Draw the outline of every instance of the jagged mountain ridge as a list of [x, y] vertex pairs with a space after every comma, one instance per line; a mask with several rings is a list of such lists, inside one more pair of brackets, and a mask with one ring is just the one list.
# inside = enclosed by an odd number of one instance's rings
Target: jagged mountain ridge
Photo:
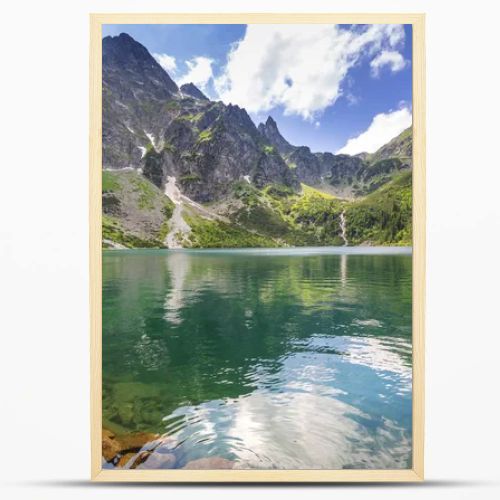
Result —
[[[344, 213], [353, 243], [407, 241], [409, 232], [403, 230], [408, 218], [398, 218], [389, 231], [384, 228], [391, 219], [385, 212], [373, 216], [369, 201], [358, 206], [322, 193], [328, 193], [351, 199], [368, 194], [387, 184], [397, 186], [386, 191], [400, 204], [400, 192], [408, 186], [397, 180], [401, 172], [411, 168], [411, 129], [407, 130], [403, 142], [397, 138], [372, 155], [335, 155], [331, 153], [314, 153], [306, 146], [293, 146], [282, 136], [273, 117], [256, 127], [246, 111], [238, 106], [211, 101], [194, 84], [177, 85], [142, 45], [126, 34], [103, 38], [103, 163], [110, 188], [103, 195], [103, 210], [106, 217], [106, 243], [112, 246], [114, 241], [125, 246], [164, 246], [175, 240], [178, 246], [264, 246], [342, 244], [340, 224]], [[164, 204], [158, 196], [168, 185], [179, 191], [182, 199], [173, 210], [166, 195]], [[350, 213], [355, 215], [357, 228], [349, 226]], [[320, 189], [306, 191], [306, 184]]]
[[[180, 89], [143, 46], [124, 33], [116, 37], [103, 38], [103, 165], [108, 168], [141, 167], [150, 180], [161, 188], [169, 174], [180, 179], [182, 189], [195, 200], [205, 202], [219, 199], [228, 193], [231, 183], [247, 176], [258, 186], [262, 187], [271, 183], [279, 183], [297, 188], [301, 182], [322, 188], [337, 195], [351, 197], [366, 194], [390, 179], [391, 173], [412, 166], [407, 162], [392, 161], [375, 169], [371, 167], [374, 163], [404, 154], [408, 157], [408, 140], [404, 150], [399, 151], [394, 145], [386, 145], [384, 150], [373, 155], [348, 156], [329, 153], [314, 153], [306, 146], [292, 146], [281, 134], [272, 116], [257, 128], [243, 108], [211, 101], [192, 83], [183, 85]], [[383, 169], [385, 175], [373, 174]], [[411, 152], [411, 132], [408, 136]]]
[[271, 146], [265, 143], [245, 110], [236, 106], [208, 101], [198, 101], [194, 103], [184, 103], [183, 107], [167, 127], [163, 137], [164, 145], [161, 150], [150, 148], [144, 157], [144, 174], [160, 187], [167, 176], [176, 176], [182, 192], [199, 202], [208, 202], [220, 200], [229, 194], [233, 183], [246, 178], [259, 188], [274, 183], [278, 183], [297, 188], [298, 184], [282, 157], [273, 151]]
[[165, 184], [167, 176], [174, 176], [179, 179], [182, 190], [196, 201], [206, 202], [216, 200], [228, 194], [231, 184], [247, 176], [256, 185], [262, 187], [270, 183], [278, 183], [298, 188], [298, 182], [282, 158], [259, 132], [245, 110], [234, 105], [210, 101], [191, 83], [179, 90], [177, 86], [143, 46], [127, 35], [103, 38], [103, 167], [113, 169], [131, 167], [144, 169], [144, 174], [155, 184], [160, 187]]
[[308, 146], [293, 146], [282, 136], [274, 119], [269, 116], [265, 124], [259, 124], [258, 129], [277, 149], [284, 158], [287, 163], [294, 171], [299, 181], [341, 196], [352, 197], [364, 195], [380, 187], [391, 179], [394, 174], [400, 171], [411, 169], [412, 136], [410, 127], [372, 154], [363, 153], [355, 156], [340, 154], [333, 154], [329, 152], [313, 153]]

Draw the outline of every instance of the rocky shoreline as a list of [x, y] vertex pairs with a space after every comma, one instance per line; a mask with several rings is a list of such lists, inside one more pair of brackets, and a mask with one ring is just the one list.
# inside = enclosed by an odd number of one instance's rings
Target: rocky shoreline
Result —
[[103, 468], [120, 469], [183, 469], [198, 470], [221, 469], [233, 469], [236, 463], [219, 456], [206, 457], [188, 461], [182, 464], [174, 452], [175, 440], [168, 436], [144, 432], [135, 432], [120, 434], [115, 433], [103, 427], [102, 434], [102, 462]]

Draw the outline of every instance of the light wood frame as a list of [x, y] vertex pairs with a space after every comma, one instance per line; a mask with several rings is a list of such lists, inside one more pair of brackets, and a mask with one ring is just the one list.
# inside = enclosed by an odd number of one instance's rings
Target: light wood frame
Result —
[[[89, 174], [90, 210], [90, 321], [91, 387], [91, 479], [95, 481], [128, 482], [296, 482], [416, 482], [424, 480], [424, 333], [425, 311], [425, 60], [425, 14], [419, 14], [243, 14], [90, 14], [90, 170]], [[413, 235], [413, 308], [412, 317], [413, 371], [412, 414], [413, 422], [412, 469], [402, 470], [106, 470], [101, 468], [102, 408], [102, 268], [101, 231], [102, 113], [102, 53], [101, 42], [102, 24], [290, 24], [297, 23], [320, 24], [412, 24], [413, 42]]]

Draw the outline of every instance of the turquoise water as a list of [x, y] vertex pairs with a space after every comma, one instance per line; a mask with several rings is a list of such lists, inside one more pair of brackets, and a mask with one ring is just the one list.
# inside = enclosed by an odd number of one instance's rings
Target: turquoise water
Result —
[[215, 456], [233, 460], [239, 468], [321, 469], [358, 468], [411, 468], [411, 360], [411, 252], [407, 249], [370, 248], [266, 249], [262, 250], [147, 250], [105, 251], [103, 257], [103, 425], [122, 432], [139, 430], [169, 434], [169, 444], [179, 467], [192, 459]]

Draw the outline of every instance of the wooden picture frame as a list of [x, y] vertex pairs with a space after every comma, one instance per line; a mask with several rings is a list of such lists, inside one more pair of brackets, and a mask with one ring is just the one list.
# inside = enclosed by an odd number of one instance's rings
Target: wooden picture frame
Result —
[[[90, 14], [90, 169], [89, 173], [90, 211], [90, 296], [91, 414], [91, 477], [93, 481], [130, 482], [142, 481], [157, 482], [390, 482], [412, 482], [424, 480], [424, 331], [425, 309], [425, 86], [425, 14], [189, 14], [151, 14]], [[101, 25], [114, 23], [127, 24], [205, 24], [262, 23], [273, 24], [296, 23], [388, 24], [392, 23], [409, 24], [413, 26], [413, 205], [413, 328], [412, 332], [413, 352], [413, 453], [413, 468], [406, 470], [104, 470], [101, 465], [102, 370], [101, 339], [102, 300], [101, 205], [101, 167], [102, 99], [101, 78], [102, 74]]]

